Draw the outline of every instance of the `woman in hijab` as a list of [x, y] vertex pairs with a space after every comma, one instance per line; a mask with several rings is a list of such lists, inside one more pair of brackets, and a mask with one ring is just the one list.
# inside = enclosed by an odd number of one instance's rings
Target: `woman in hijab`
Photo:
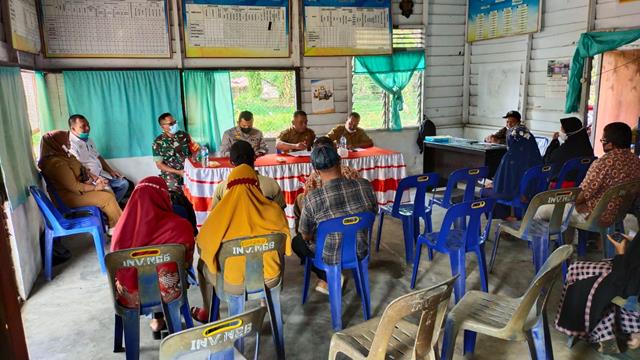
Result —
[[[553, 170], [552, 178], [557, 177], [563, 164], [568, 160], [579, 157], [594, 157], [594, 152], [593, 147], [589, 139], [586, 128], [582, 127], [582, 123], [577, 117], [561, 118], [561, 130], [553, 135], [553, 139], [545, 152], [544, 159], [545, 164], [553, 165]], [[574, 178], [569, 174], [569, 180]]]
[[618, 242], [609, 235], [609, 240], [613, 243], [617, 254], [614, 258], [596, 262], [582, 261], [574, 262], [569, 268], [564, 289], [555, 323], [556, 328], [560, 331], [571, 336], [577, 336], [590, 342], [599, 344], [599, 351], [606, 352], [619, 352], [617, 337], [627, 341], [627, 347], [634, 349], [640, 347], [640, 313], [622, 308], [616, 310], [616, 306], [611, 303], [613, 298], [619, 296], [624, 298], [640, 295], [640, 232], [633, 240], [625, 235], [622, 241]]
[[109, 191], [107, 183], [98, 178], [94, 179], [88, 170], [74, 157], [68, 151], [69, 145], [69, 132], [60, 130], [46, 133], [42, 138], [40, 158], [38, 162], [38, 166], [49, 183], [57, 192], [64, 203], [70, 207], [97, 206], [105, 213], [108, 219], [110, 229], [114, 228], [122, 213], [113, 192]]
[[[182, 244], [185, 248], [185, 264], [187, 268], [191, 266], [195, 242], [191, 223], [173, 212], [167, 185], [163, 179], [157, 176], [151, 176], [140, 181], [132, 193], [127, 205], [115, 230], [112, 238], [111, 251], [127, 249], [152, 245], [173, 244]], [[138, 281], [135, 268], [125, 268], [119, 270], [116, 276], [116, 286], [118, 293], [118, 301], [124, 307], [135, 308], [139, 306], [138, 287]], [[158, 266], [160, 292], [163, 300], [166, 304], [179, 297], [181, 293], [178, 270], [175, 262]], [[164, 322], [161, 317], [157, 317], [151, 322], [151, 327], [154, 332], [154, 337], [159, 338], [159, 332], [164, 326]]]
[[[209, 215], [201, 228], [196, 240], [200, 254], [198, 269], [199, 281], [204, 303], [207, 308], [191, 308], [192, 315], [197, 321], [206, 322], [208, 317], [208, 309], [210, 305], [211, 283], [206, 279], [215, 279], [215, 274], [221, 270], [216, 258], [222, 242], [242, 237], [281, 233], [286, 234], [286, 256], [291, 255], [291, 241], [288, 223], [284, 213], [278, 204], [264, 197], [260, 189], [256, 172], [249, 166], [244, 164], [233, 168], [227, 180], [227, 190], [222, 199]], [[231, 295], [240, 295], [244, 293], [244, 281], [245, 261], [244, 257], [235, 257], [227, 260], [225, 265], [224, 280], [224, 293]], [[276, 251], [271, 251], [264, 254], [264, 274], [265, 282], [268, 287], [276, 286], [281, 276], [281, 267], [280, 260]]]
[[494, 177], [493, 184], [493, 192], [494, 196], [507, 199], [511, 199], [515, 197], [519, 190], [520, 182], [526, 170], [534, 166], [542, 164], [542, 159], [534, 136], [525, 125], [520, 122], [519, 113], [517, 117], [507, 117], [507, 145], [508, 149], [503, 157]]

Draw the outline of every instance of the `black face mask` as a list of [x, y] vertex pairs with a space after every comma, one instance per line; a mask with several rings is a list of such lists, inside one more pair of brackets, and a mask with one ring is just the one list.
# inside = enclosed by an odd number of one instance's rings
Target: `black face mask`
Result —
[[240, 128], [243, 133], [248, 134], [252, 131], [252, 128]]

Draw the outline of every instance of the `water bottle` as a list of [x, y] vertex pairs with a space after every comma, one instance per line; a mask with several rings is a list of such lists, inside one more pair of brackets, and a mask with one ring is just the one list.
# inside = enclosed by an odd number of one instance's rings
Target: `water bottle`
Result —
[[201, 148], [200, 153], [200, 159], [202, 167], [207, 167], [209, 158], [209, 151], [207, 146], [205, 145], [204, 144]]
[[346, 138], [345, 136], [342, 136], [339, 141], [338, 154], [340, 157], [344, 158], [348, 157], [347, 139]]
[[345, 136], [341, 136], [339, 144], [339, 147], [342, 148], [347, 149], [347, 140]]

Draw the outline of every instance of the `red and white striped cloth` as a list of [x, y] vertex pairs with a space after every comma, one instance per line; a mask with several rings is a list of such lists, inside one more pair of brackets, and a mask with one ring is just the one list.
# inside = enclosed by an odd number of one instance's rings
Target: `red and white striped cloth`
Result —
[[[348, 158], [343, 159], [343, 163], [359, 171], [361, 176], [371, 181], [379, 205], [385, 205], [393, 202], [399, 181], [406, 176], [406, 167], [402, 153], [374, 147], [356, 152], [350, 152]], [[294, 224], [293, 207], [297, 195], [302, 193], [305, 180], [313, 170], [309, 157], [296, 157], [284, 155], [268, 154], [256, 160], [256, 169], [261, 175], [273, 178], [280, 186], [283, 191], [286, 204], [285, 213], [292, 228]], [[203, 224], [208, 214], [215, 188], [219, 184], [228, 177], [232, 167], [228, 158], [215, 158], [221, 165], [214, 168], [209, 167], [203, 168], [200, 163], [195, 163], [188, 159], [185, 163], [184, 193], [194, 206], [198, 228]]]

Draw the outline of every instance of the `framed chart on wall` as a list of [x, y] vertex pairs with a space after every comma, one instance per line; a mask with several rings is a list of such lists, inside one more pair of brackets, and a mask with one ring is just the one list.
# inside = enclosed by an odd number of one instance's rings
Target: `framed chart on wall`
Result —
[[289, 57], [289, 12], [289, 0], [183, 0], [183, 22], [185, 45], [186, 57], [233, 58]]
[[467, 41], [470, 42], [510, 36], [538, 32], [540, 29], [541, 0], [469, 0], [467, 12]]
[[387, 54], [392, 54], [392, 41], [391, 0], [304, 0], [304, 56], [313, 56], [370, 55]]
[[41, 0], [43, 34], [46, 57], [109, 58], [169, 58], [171, 54], [169, 34], [168, 11], [166, 0]]
[[12, 48], [31, 53], [38, 54], [41, 49], [40, 33], [36, 5], [36, 0], [8, 0], [9, 12], [9, 23]]

